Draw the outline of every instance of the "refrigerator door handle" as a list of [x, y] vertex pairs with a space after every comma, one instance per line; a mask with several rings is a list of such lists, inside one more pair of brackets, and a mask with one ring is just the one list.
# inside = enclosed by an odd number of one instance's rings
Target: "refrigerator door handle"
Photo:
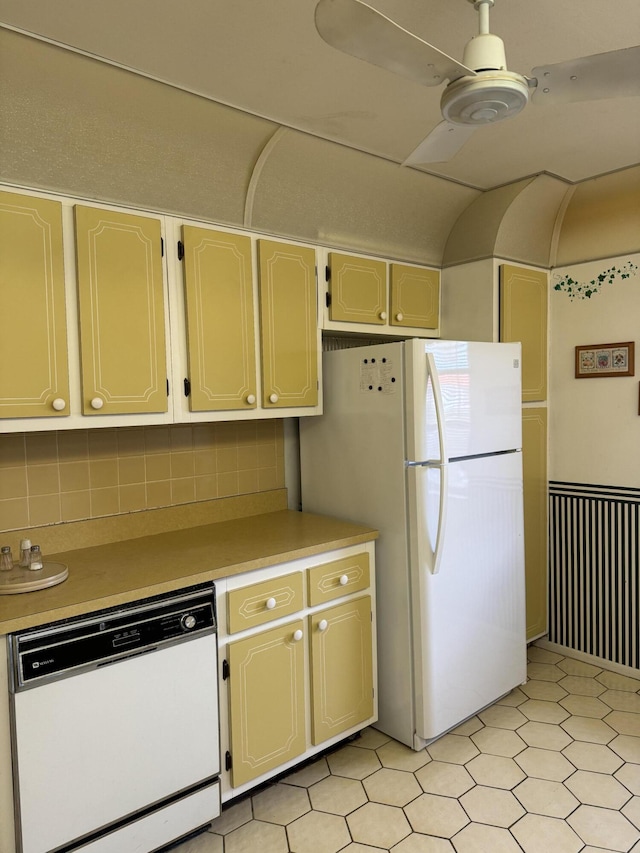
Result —
[[[417, 554], [419, 565], [426, 567], [430, 574], [434, 575], [439, 573], [441, 563], [446, 524], [447, 508], [448, 476], [448, 463], [436, 465], [432, 464], [414, 468], [415, 474], [415, 508], [416, 518], [423, 520], [422, 535], [417, 535]], [[426, 545], [425, 540], [429, 539], [426, 525], [428, 494], [426, 469], [440, 471], [440, 483], [438, 505], [438, 514], [435, 543], [429, 555], [425, 554]]]
[[437, 429], [440, 459], [442, 464], [446, 464], [447, 460], [446, 443], [446, 438], [444, 424], [444, 410], [442, 396], [437, 368], [435, 363], [435, 359], [433, 353], [427, 352], [426, 354], [427, 376], [427, 383], [430, 379], [432, 385]]
[[438, 521], [435, 547], [434, 552], [434, 561], [432, 570], [432, 574], [438, 574], [441, 562], [446, 522], [447, 495], [448, 489], [448, 476], [449, 468], [448, 463], [444, 462], [441, 469]]

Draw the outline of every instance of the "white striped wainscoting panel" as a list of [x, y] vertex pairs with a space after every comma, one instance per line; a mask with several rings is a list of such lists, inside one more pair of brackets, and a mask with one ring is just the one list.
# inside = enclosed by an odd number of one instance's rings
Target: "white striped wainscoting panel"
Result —
[[637, 668], [640, 664], [640, 489], [551, 481], [549, 485], [550, 505], [549, 584], [549, 641], [617, 663]]

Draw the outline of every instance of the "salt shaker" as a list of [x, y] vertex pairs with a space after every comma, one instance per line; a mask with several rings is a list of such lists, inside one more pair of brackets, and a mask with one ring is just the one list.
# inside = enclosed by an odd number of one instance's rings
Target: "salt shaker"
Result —
[[30, 565], [31, 539], [22, 539], [20, 543], [20, 552], [21, 556], [20, 563], [20, 567], [24, 568], [28, 568]]
[[13, 561], [12, 554], [10, 546], [2, 546], [0, 549], [0, 571], [8, 571], [12, 570], [13, 566]]
[[43, 560], [41, 550], [39, 545], [32, 545], [30, 551], [30, 564], [29, 568], [34, 571], [43, 569]]

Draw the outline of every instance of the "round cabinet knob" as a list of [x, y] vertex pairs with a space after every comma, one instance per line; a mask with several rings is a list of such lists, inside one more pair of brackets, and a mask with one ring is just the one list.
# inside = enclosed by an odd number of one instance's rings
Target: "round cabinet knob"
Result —
[[344, 586], [347, 585], [349, 580], [348, 575], [344, 574], [340, 576], [339, 581], [340, 585]]
[[246, 400], [247, 404], [252, 405], [254, 405], [256, 401], [256, 398], [254, 394], [251, 394], [247, 395]]
[[381, 312], [380, 312], [379, 316], [381, 320], [386, 320], [387, 318], [387, 312], [383, 311]]
[[52, 402], [52, 408], [56, 411], [63, 411], [66, 407], [66, 401], [61, 398], [55, 398]]
[[303, 637], [303, 633], [301, 629], [297, 629], [294, 633], [293, 635], [293, 639], [295, 642], [299, 642]]
[[269, 397], [269, 401], [272, 403], [276, 403], [277, 402], [279, 398], [277, 394], [276, 393], [272, 393]]
[[196, 624], [196, 619], [194, 615], [190, 614], [185, 614], [181, 619], [181, 625], [184, 630], [190, 630], [194, 628]]
[[95, 398], [91, 399], [90, 404], [93, 409], [97, 410], [101, 409], [104, 405], [104, 400], [103, 402], [102, 398], [97, 397], [93, 397]]
[[317, 626], [319, 631], [322, 632], [326, 631], [328, 627], [328, 621], [325, 619], [323, 619], [319, 621]]
[[276, 606], [276, 599], [273, 597], [269, 597], [271, 598], [268, 598], [265, 605], [268, 610], [273, 610]]
[[397, 313], [396, 316], [396, 321], [400, 322], [404, 319], [404, 315], [401, 313]]

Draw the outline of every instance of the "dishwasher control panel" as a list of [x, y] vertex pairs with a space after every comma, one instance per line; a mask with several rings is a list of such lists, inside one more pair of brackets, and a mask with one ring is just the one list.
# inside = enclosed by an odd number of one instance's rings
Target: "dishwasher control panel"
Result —
[[157, 648], [184, 641], [194, 635], [216, 632], [215, 589], [211, 583], [203, 587], [199, 587], [93, 613], [89, 615], [55, 623], [36, 629], [9, 635], [12, 663], [11, 689], [15, 692], [44, 682], [113, 663], [129, 656], [153, 652]]

